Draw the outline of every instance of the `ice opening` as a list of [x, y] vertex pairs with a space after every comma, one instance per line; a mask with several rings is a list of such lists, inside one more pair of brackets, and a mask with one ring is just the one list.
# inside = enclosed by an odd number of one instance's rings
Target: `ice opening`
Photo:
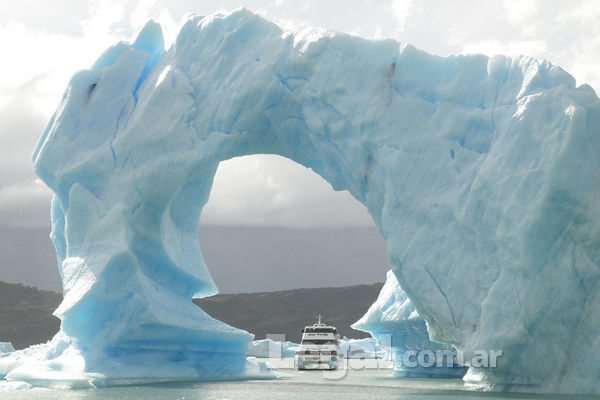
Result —
[[274, 155], [255, 155], [235, 158], [220, 163], [212, 187], [209, 199], [202, 211], [199, 230], [200, 246], [209, 269], [221, 293], [252, 292], [321, 287], [337, 287], [382, 282], [389, 267], [385, 245], [365, 207], [344, 191], [337, 192], [324, 180], [312, 171], [288, 159]]

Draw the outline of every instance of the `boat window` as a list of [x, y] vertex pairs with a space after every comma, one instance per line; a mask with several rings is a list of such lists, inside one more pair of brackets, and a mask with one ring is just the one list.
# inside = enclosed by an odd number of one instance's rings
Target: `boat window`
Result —
[[302, 341], [302, 344], [310, 344], [319, 345], [330, 344], [334, 344], [338, 343], [334, 340], [320, 339], [306, 339]]
[[330, 328], [308, 328], [307, 327], [306, 332], [313, 333], [336, 333], [334, 329]]

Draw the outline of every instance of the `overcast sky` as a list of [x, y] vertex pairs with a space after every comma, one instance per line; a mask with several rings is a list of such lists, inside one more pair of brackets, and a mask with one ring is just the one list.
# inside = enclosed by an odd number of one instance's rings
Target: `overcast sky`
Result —
[[[37, 139], [58, 103], [70, 77], [75, 71], [88, 67], [104, 49], [120, 40], [131, 40], [148, 19], [153, 18], [161, 23], [168, 44], [173, 40], [179, 28], [190, 14], [206, 15], [245, 6], [290, 30], [299, 30], [312, 25], [372, 38], [391, 38], [412, 44], [431, 53], [442, 55], [473, 53], [518, 55], [523, 54], [546, 58], [573, 74], [578, 84], [587, 83], [600, 90], [599, 62], [600, 58], [600, 2], [593, 0], [570, 1], [512, 0], [449, 1], [403, 0], [377, 1], [372, 0], [298, 1], [285, 0], [155, 1], [151, 0], [103, 1], [60, 0], [46, 1], [22, 0], [0, 0], [0, 46], [2, 53], [0, 70], [0, 226], [48, 226], [50, 191], [33, 175], [30, 156]], [[229, 161], [219, 169], [211, 199], [202, 218], [205, 224], [249, 224], [309, 227], [330, 224], [338, 226], [362, 226], [372, 224], [364, 209], [346, 193], [334, 193], [328, 184], [309, 170], [277, 157], [257, 156]]]

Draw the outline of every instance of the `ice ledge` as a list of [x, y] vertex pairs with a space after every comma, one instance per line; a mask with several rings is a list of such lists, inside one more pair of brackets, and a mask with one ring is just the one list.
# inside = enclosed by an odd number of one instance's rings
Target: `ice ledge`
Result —
[[[59, 332], [52, 340], [45, 344], [38, 345], [0, 357], [0, 389], [8, 390], [35, 387], [42, 387], [76, 389], [123, 385], [147, 384], [165, 382], [205, 381], [249, 379], [274, 379], [278, 377], [277, 371], [272, 370], [264, 363], [246, 359], [245, 355], [233, 352], [165, 350], [158, 349], [132, 352], [123, 351], [112, 356], [100, 355], [82, 351], [74, 340]], [[101, 362], [94, 365], [98, 360], [101, 356]]]

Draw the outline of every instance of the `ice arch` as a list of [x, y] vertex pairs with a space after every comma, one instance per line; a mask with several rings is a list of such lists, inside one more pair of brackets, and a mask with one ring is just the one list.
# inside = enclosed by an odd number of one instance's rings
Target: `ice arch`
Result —
[[[452, 344], [468, 354], [477, 349], [503, 349], [500, 367], [468, 375], [502, 389], [567, 392], [600, 392], [600, 374], [595, 356], [600, 349], [599, 244], [599, 100], [589, 86], [576, 87], [572, 76], [545, 61], [524, 57], [480, 56], [436, 57], [393, 41], [373, 41], [315, 30], [292, 35], [244, 9], [226, 16], [196, 17], [186, 23], [173, 46], [165, 53], [159, 27], [149, 22], [134, 44], [120, 44], [106, 51], [91, 69], [76, 74], [34, 154], [35, 170], [55, 192], [52, 208], [53, 231], [66, 297], [56, 313], [62, 318], [62, 339], [80, 354], [85, 363], [84, 376], [102, 384], [123, 380], [229, 376], [242, 373], [247, 366], [239, 356], [250, 336], [218, 322], [191, 308], [190, 298], [216, 292], [196, 242], [197, 221], [219, 162], [235, 156], [260, 153], [280, 154], [314, 170], [339, 190], [347, 190], [367, 207], [388, 245], [390, 261], [401, 285], [427, 323], [432, 339]], [[6, 375], [15, 379], [27, 373], [17, 368]], [[55, 363], [46, 367], [51, 377]]]

